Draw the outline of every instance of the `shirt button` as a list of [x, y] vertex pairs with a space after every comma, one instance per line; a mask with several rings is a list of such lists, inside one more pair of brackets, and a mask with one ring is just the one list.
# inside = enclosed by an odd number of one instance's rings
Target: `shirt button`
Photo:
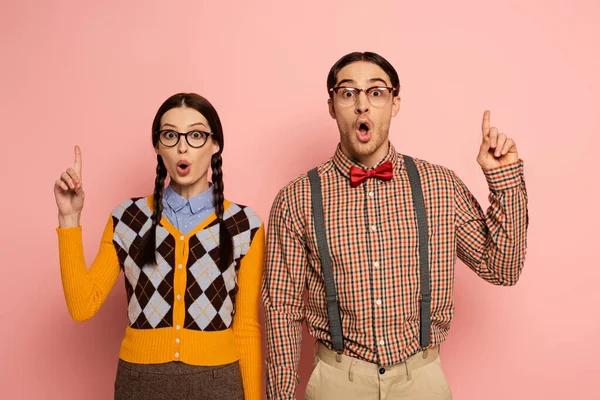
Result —
[[176, 327], [176, 330], [180, 330], [180, 325], [176, 325], [175, 329]]
[[180, 269], [184, 268], [183, 267], [182, 264], [179, 264], [178, 267]]
[[176, 338], [175, 343], [178, 344], [180, 343], [180, 339], [178, 338]]
[[385, 343], [385, 342], [382, 338], [382, 341], [381, 339], [379, 343], [382, 347]]
[[184, 240], [184, 236], [182, 234], [180, 237], [180, 240], [184, 241], [182, 240]]
[[377, 226], [373, 225], [370, 227], [373, 232], [377, 231], [376, 230], [376, 227]]
[[383, 367], [379, 369], [379, 374], [383, 375], [386, 371], [385, 368], [383, 368]]
[[367, 194], [371, 197], [373, 197], [374, 196], [374, 192], [371, 191]]
[[379, 268], [379, 264], [377, 261], [373, 263], [373, 265], [375, 268]]
[[377, 300], [376, 303], [379, 307], [382, 303], [382, 301], [381, 300]]
[[177, 300], [180, 300], [182, 298], [180, 297], [182, 296], [178, 295], [176, 296]]
[[179, 353], [177, 352], [174, 354], [175, 358], [179, 358]]

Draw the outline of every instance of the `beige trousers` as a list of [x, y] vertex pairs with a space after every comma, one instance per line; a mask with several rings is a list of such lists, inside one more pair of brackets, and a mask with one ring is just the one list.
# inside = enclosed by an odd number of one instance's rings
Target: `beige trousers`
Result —
[[391, 366], [382, 367], [378, 365], [343, 355], [339, 356], [319, 343], [313, 371], [310, 377], [305, 393], [305, 400], [349, 400], [353, 399], [368, 400], [388, 400], [392, 399], [425, 400], [452, 400], [452, 395], [449, 386], [442, 370], [438, 347], [414, 355], [402, 363]]

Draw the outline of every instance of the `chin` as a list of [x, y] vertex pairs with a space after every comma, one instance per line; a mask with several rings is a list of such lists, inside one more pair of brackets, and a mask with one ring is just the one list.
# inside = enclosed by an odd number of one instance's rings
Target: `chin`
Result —
[[374, 153], [379, 147], [372, 139], [367, 142], [359, 142], [352, 143], [352, 145], [351, 149], [354, 154], [360, 156], [368, 156]]
[[190, 186], [197, 182], [199, 179], [198, 177], [182, 176], [175, 175], [175, 178], [172, 178], [172, 182], [173, 180], [177, 185], [182, 186]]

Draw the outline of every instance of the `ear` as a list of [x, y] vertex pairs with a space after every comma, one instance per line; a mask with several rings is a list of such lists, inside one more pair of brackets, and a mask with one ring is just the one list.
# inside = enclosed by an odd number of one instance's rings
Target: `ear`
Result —
[[401, 101], [400, 96], [395, 96], [397, 97], [394, 97], [392, 105], [392, 116], [394, 117], [399, 113]]
[[155, 154], [159, 155], [159, 150], [157, 145], [154, 149], [155, 150]]
[[329, 115], [330, 113], [331, 118], [336, 119], [335, 109], [334, 106], [333, 101], [331, 98], [327, 100], [329, 111]]
[[213, 139], [212, 142], [213, 148], [212, 155], [213, 155], [217, 154], [220, 150], [220, 147], [217, 141]]

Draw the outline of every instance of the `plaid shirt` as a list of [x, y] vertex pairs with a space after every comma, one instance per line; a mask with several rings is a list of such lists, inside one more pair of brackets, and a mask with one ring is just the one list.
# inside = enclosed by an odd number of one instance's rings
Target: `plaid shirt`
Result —
[[[412, 201], [410, 185], [402, 157], [390, 143], [388, 154], [375, 167], [388, 160], [394, 164], [392, 181], [368, 179], [355, 189], [350, 186], [349, 173], [351, 166], [360, 166], [344, 155], [339, 146], [333, 158], [318, 167], [322, 184], [325, 222], [335, 281], [338, 292], [346, 355], [385, 366], [399, 363], [419, 351], [419, 307], [420, 285], [417, 223]], [[415, 159], [421, 177], [429, 229], [430, 278], [431, 288], [431, 346], [443, 343], [448, 333], [453, 313], [454, 266], [457, 256], [486, 281], [499, 285], [512, 285], [517, 282], [524, 263], [528, 220], [522, 160], [507, 166], [484, 171], [490, 190], [490, 206], [486, 214], [461, 180], [449, 169]], [[301, 340], [301, 323], [305, 319], [310, 334], [331, 348], [331, 339], [326, 308], [325, 290], [312, 215], [310, 185], [305, 174], [282, 189], [276, 198], [270, 215], [265, 272], [262, 293], [266, 316], [268, 398], [294, 398]], [[305, 302], [303, 297], [305, 286], [309, 292]]]

